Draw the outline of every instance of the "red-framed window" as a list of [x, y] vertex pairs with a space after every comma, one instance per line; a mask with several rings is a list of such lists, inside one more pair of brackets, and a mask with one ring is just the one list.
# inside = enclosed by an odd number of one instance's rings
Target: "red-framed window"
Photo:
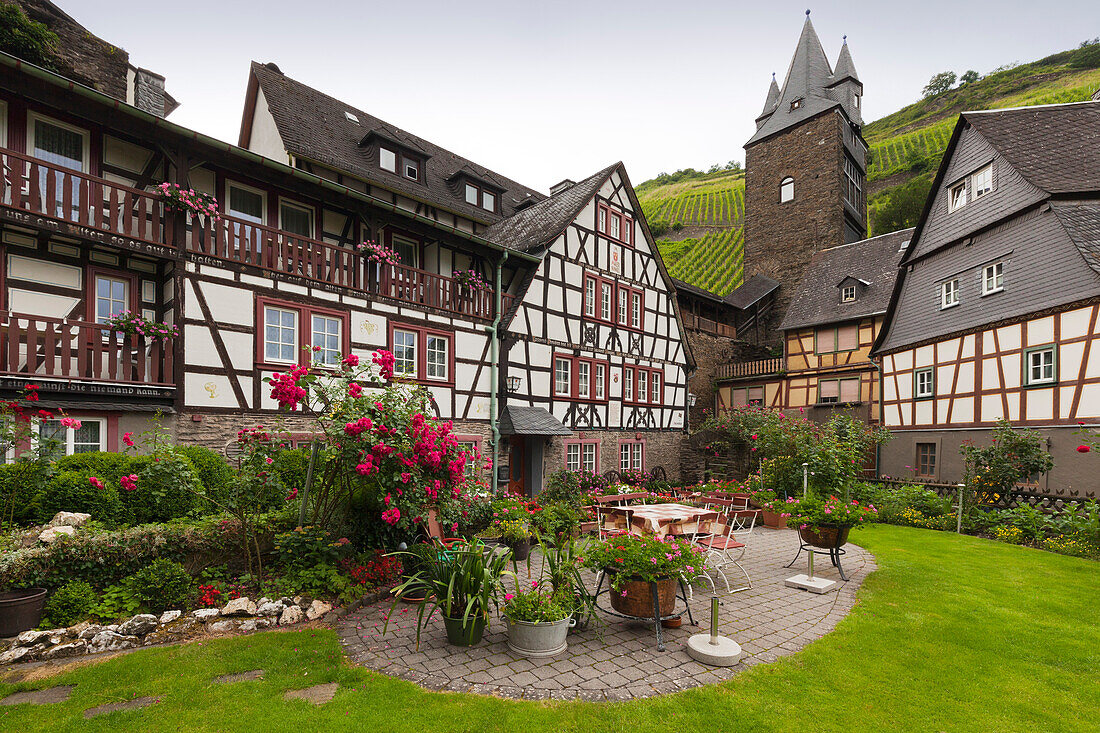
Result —
[[634, 221], [631, 217], [606, 203], [600, 202], [597, 209], [597, 228], [600, 233], [612, 239], [628, 246], [633, 246]]
[[459, 447], [459, 449], [467, 454], [467, 460], [465, 466], [465, 475], [468, 477], [475, 477], [480, 474], [482, 459], [481, 449], [482, 437], [477, 435], [465, 435], [455, 434], [454, 437]]
[[634, 330], [642, 330], [644, 326], [644, 291], [591, 273], [586, 273], [584, 277], [583, 310], [585, 318], [608, 323]]
[[342, 356], [350, 351], [349, 317], [348, 312], [261, 297], [257, 297], [256, 360], [260, 364], [279, 367], [304, 364], [312, 360], [324, 365], [335, 367]]
[[600, 441], [595, 439], [564, 440], [564, 452], [565, 468], [570, 471], [586, 470], [595, 473], [599, 472], [599, 451]]
[[619, 469], [623, 471], [628, 470], [633, 470], [644, 471], [646, 462], [645, 457], [645, 440], [619, 440]]
[[555, 354], [553, 358], [552, 383], [552, 392], [555, 397], [594, 402], [608, 402], [607, 383], [610, 365], [604, 360], [560, 354]]
[[389, 332], [389, 347], [395, 358], [395, 376], [418, 381], [429, 384], [443, 384], [450, 385], [454, 383], [454, 333], [423, 327], [391, 322]]
[[634, 365], [625, 365], [623, 369], [623, 393], [622, 402], [630, 404], [649, 405], [660, 406], [664, 404], [664, 370], [660, 368], [653, 368]]
[[87, 320], [94, 323], [103, 323], [110, 317], [125, 311], [140, 313], [139, 302], [139, 282], [136, 274], [98, 267], [88, 267], [87, 272], [86, 308]]

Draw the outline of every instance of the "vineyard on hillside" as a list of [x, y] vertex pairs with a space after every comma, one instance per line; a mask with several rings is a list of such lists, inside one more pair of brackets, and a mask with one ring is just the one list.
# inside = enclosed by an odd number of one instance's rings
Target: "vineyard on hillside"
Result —
[[661, 240], [657, 243], [671, 276], [723, 296], [728, 294], [741, 283], [743, 272], [743, 248], [744, 244], [742, 230], [738, 227], [709, 233], [697, 239], [688, 239], [677, 242]]
[[713, 226], [730, 227], [739, 226], [743, 215], [744, 201], [744, 175], [724, 173], [714, 178], [709, 177], [681, 182], [671, 185], [646, 188], [639, 187], [639, 199], [651, 229], [658, 235], [671, 230], [694, 226]]

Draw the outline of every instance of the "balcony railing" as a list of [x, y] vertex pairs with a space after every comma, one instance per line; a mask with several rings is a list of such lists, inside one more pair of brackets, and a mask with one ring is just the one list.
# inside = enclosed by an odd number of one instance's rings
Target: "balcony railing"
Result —
[[683, 320], [685, 328], [692, 330], [696, 330], [716, 336], [734, 339], [736, 338], [736, 330], [733, 326], [700, 316], [696, 314], [688, 313], [683, 315]]
[[149, 341], [143, 336], [121, 333], [101, 324], [9, 312], [4, 312], [0, 325], [0, 374], [35, 379], [57, 379], [145, 385], [165, 387], [174, 385], [172, 341]]
[[[405, 266], [378, 266], [354, 250], [226, 215], [216, 219], [188, 215], [166, 208], [163, 197], [0, 148], [0, 206], [70, 226], [65, 232], [110, 244], [113, 236], [229, 262], [318, 283], [348, 288], [476, 318], [493, 318], [493, 293], [472, 290], [447, 276]], [[178, 241], [181, 216], [183, 239]]]
[[718, 366], [717, 379], [728, 379], [770, 375], [779, 373], [784, 370], [784, 361], [781, 357], [762, 360], [726, 364]]

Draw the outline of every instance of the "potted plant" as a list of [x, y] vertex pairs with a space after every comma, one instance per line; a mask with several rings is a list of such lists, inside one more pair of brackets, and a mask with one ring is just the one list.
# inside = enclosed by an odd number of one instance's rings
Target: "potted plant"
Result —
[[524, 519], [507, 519], [494, 522], [499, 533], [499, 539], [501, 543], [511, 548], [512, 558], [516, 561], [524, 561], [528, 559], [531, 545], [530, 528], [529, 523]]
[[774, 492], [766, 492], [772, 494], [772, 498], [761, 503], [762, 514], [761, 518], [763, 522], [764, 526], [774, 529], [782, 529], [787, 527], [787, 518], [783, 516], [787, 509], [787, 499], [775, 498]]
[[672, 615], [675, 605], [676, 582], [683, 577], [689, 579], [701, 573], [704, 562], [703, 551], [686, 538], [670, 536], [664, 538], [619, 534], [596, 544], [590, 549], [584, 563], [586, 567], [607, 572], [611, 588], [611, 606], [624, 615], [646, 618], [653, 618], [653, 585], [657, 587], [660, 616]]
[[[419, 603], [417, 611], [417, 646], [423, 628], [437, 609], [441, 612], [448, 640], [453, 645], [470, 646], [479, 642], [489, 621], [490, 608], [497, 608], [500, 583], [510, 558], [507, 552], [495, 552], [477, 540], [472, 543], [456, 545], [446, 550], [435, 552], [423, 559], [421, 568], [393, 591], [399, 599], [410, 587], [426, 587], [431, 594]], [[393, 553], [403, 557], [409, 556], [410, 551]]]
[[503, 614], [507, 621], [509, 649], [523, 656], [537, 658], [554, 656], [563, 652], [567, 647], [567, 635], [570, 627], [575, 624], [573, 600], [566, 593], [548, 593], [541, 588], [539, 581], [532, 581], [529, 589], [520, 589], [518, 579], [516, 593], [506, 593]]
[[417, 543], [408, 548], [406, 555], [402, 557], [402, 587], [406, 586], [403, 592], [396, 596], [400, 601], [408, 603], [420, 603], [427, 599], [431, 592], [429, 587], [418, 578], [418, 574], [423, 568], [439, 551], [436, 547], [428, 543]]
[[552, 546], [539, 542], [544, 561], [545, 580], [550, 586], [554, 595], [568, 600], [571, 605], [571, 612], [576, 622], [571, 628], [585, 629], [590, 619], [595, 618], [595, 600], [590, 593], [581, 572], [588, 547], [587, 543], [567, 539], [556, 541]]
[[766, 510], [766, 506], [777, 498], [776, 493], [770, 490], [759, 489], [749, 494], [748, 503], [750, 507], [758, 509]]
[[812, 546], [828, 550], [838, 549], [846, 544], [850, 530], [854, 527], [859, 527], [874, 519], [878, 514], [873, 505], [861, 505], [857, 500], [845, 501], [831, 495], [826, 501], [810, 495], [801, 499], [789, 498], [784, 502], [785, 510], [782, 514], [790, 527], [798, 529], [802, 541]]

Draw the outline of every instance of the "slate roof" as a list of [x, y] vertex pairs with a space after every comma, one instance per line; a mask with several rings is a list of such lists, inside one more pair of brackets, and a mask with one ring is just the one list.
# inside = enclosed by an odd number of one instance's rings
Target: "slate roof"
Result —
[[746, 310], [779, 288], [779, 282], [765, 275], [755, 274], [724, 298], [725, 302], [742, 310]]
[[[908, 242], [915, 229], [911, 228], [819, 251], [813, 255], [780, 327], [783, 331], [834, 322], [852, 320], [883, 313], [887, 310], [896, 278], [904, 244]], [[854, 302], [842, 303], [838, 286], [849, 277], [867, 283]]]
[[677, 291], [686, 292], [696, 297], [703, 298], [718, 303], [725, 303], [724, 297], [705, 289], [673, 277], [670, 277]]
[[583, 208], [596, 194], [604, 182], [621, 163], [617, 162], [574, 185], [550, 197], [490, 226], [483, 234], [484, 238], [494, 243], [523, 251], [531, 251], [552, 241], [565, 230]]
[[504, 407], [499, 422], [499, 430], [501, 435], [572, 435], [573, 431], [568, 428], [559, 420], [543, 407], [509, 405]]
[[[450, 183], [457, 172], [464, 171], [506, 192], [501, 196], [501, 212], [506, 217], [516, 212], [517, 205], [530, 198], [542, 201], [546, 196], [534, 190], [293, 79], [269, 65], [252, 62], [251, 69], [265, 98], [285, 147], [291, 154], [331, 166], [378, 185], [442, 207], [478, 222], [489, 223], [497, 221], [501, 216], [464, 202], [464, 188]], [[371, 134], [395, 142], [427, 157], [423, 183], [414, 182], [401, 175], [378, 168], [376, 155], [361, 143]], [[346, 118], [345, 112], [350, 112], [358, 118], [358, 124]]]
[[[745, 145], [746, 147], [836, 107], [841, 107], [849, 119], [858, 125], [862, 124], [861, 111], [853, 106], [850, 93], [830, 88], [847, 78], [860, 85], [846, 41], [838, 58], [837, 71], [833, 70], [808, 15], [780, 92], [777, 96], [770, 86], [764, 111], [757, 119], [758, 130]], [[801, 99], [800, 107], [792, 111], [790, 103]]]
[[1008, 162], [1029, 182], [1050, 194], [1086, 192], [1100, 192], [1100, 104], [1093, 102], [964, 113], [965, 120], [1006, 158]]
[[1051, 206], [1053, 211], [1087, 264], [1096, 272], [1100, 274], [1100, 200], [1074, 202], [1052, 202]]

